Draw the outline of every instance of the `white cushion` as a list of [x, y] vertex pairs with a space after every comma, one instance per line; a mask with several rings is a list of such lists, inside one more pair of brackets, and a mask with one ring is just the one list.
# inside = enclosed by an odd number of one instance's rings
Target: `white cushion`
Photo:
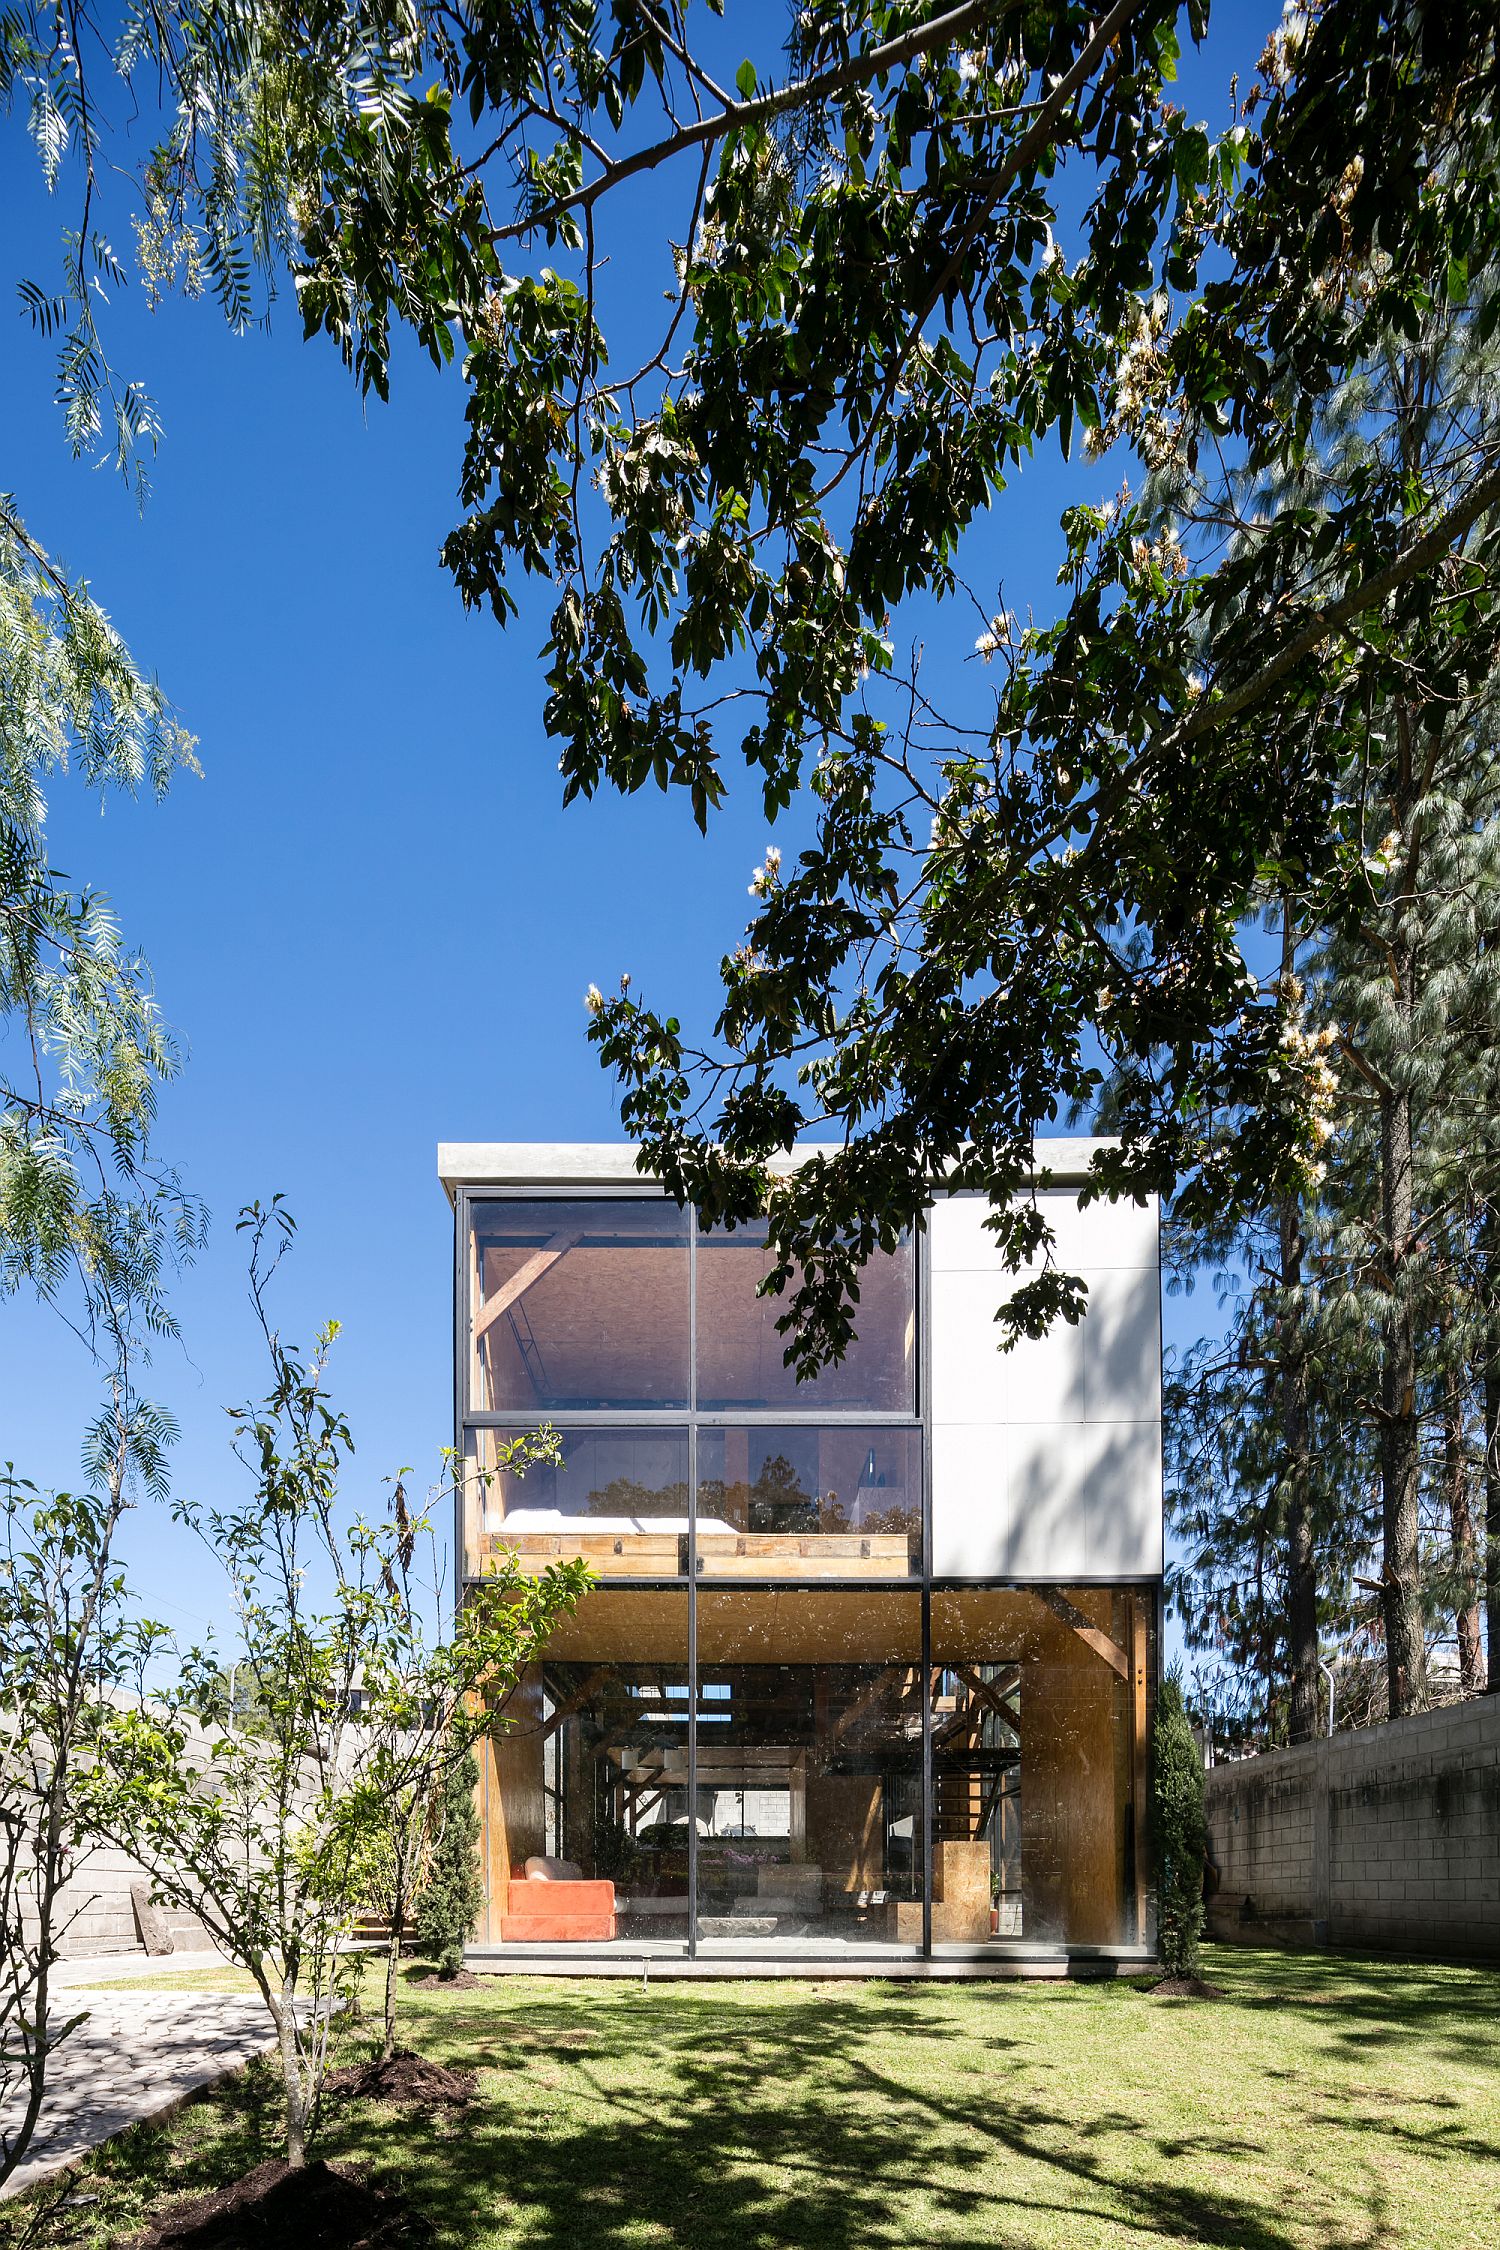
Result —
[[561, 1858], [533, 1854], [524, 1862], [524, 1875], [527, 1880], [542, 1881], [566, 1881], [582, 1879], [582, 1866]]

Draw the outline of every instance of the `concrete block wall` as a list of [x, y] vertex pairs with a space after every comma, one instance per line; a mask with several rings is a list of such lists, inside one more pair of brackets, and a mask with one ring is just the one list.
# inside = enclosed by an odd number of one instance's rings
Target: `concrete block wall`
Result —
[[[74, 1867], [59, 1899], [60, 1919], [66, 1924], [59, 1949], [62, 1959], [141, 1953], [144, 1949], [131, 1895], [131, 1884], [149, 1881], [141, 1868], [124, 1853], [102, 1846]], [[211, 1943], [196, 1917], [180, 1909], [165, 1906], [160, 1909], [170, 1929], [177, 1950], [207, 1949]]]
[[1212, 1769], [1205, 1776], [1209, 1835], [1221, 1885], [1208, 1910], [1214, 1935], [1251, 1940], [1261, 1936], [1457, 1957], [1500, 1959], [1500, 1697], [1485, 1698]]

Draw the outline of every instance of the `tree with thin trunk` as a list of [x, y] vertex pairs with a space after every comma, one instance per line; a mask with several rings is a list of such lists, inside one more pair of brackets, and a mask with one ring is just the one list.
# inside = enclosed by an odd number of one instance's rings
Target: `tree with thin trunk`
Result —
[[[354, 1555], [368, 1558], [383, 1597], [377, 1630], [371, 1632], [360, 1675], [358, 1748], [344, 1812], [362, 1873], [359, 1896], [386, 1919], [381, 2057], [395, 2052], [400, 1962], [418, 1927], [420, 1900], [443, 1841], [453, 1794], [473, 1796], [475, 1752], [509, 1729], [509, 1699], [558, 1622], [573, 1609], [592, 1581], [587, 1566], [579, 1560], [557, 1563], [533, 1577], [512, 1553], [487, 1558], [451, 1620], [442, 1616], [442, 1590], [448, 1577], [434, 1525], [447, 1517], [462, 1468], [450, 1450], [421, 1517], [409, 1515], [403, 1478], [396, 1481], [390, 1536], [361, 1522], [349, 1534]], [[496, 1461], [480, 1475], [524, 1476], [531, 1466], [558, 1458], [557, 1435], [546, 1428], [496, 1442]]]
[[431, 1523], [409, 1519], [399, 1483], [392, 1517], [373, 1523], [345, 1511], [339, 1495], [353, 1440], [326, 1392], [327, 1362], [338, 1324], [327, 1324], [307, 1359], [282, 1339], [271, 1318], [267, 1289], [295, 1230], [280, 1198], [241, 1214], [250, 1242], [250, 1296], [272, 1379], [260, 1403], [232, 1410], [236, 1455], [250, 1473], [250, 1491], [239, 1506], [176, 1505], [227, 1572], [238, 1638], [231, 1663], [213, 1641], [183, 1651], [170, 1690], [141, 1677], [134, 1698], [111, 1715], [91, 1779], [87, 1818], [149, 1868], [158, 1896], [195, 1914], [216, 1946], [250, 1973], [274, 2025], [285, 2100], [287, 2161], [300, 2167], [315, 2131], [337, 2017], [356, 1991], [364, 1956], [354, 1943], [373, 1853], [393, 1839], [409, 1851], [438, 1735], [455, 1710], [491, 1690], [500, 1700], [557, 1615], [587, 1586], [583, 1565], [559, 1566], [535, 1582], [502, 1575], [461, 1606], [446, 1638], [423, 1616], [414, 1559]]
[[159, 1326], [172, 1326], [153, 1289], [159, 1253], [149, 1198], [135, 1204], [110, 1199], [114, 1241], [82, 1270], [85, 1318], [109, 1352], [106, 1403], [84, 1441], [85, 1483], [76, 1491], [42, 1492], [7, 1463], [0, 1471], [0, 2117], [0, 2186], [18, 2170], [33, 2140], [54, 2058], [88, 2012], [57, 2007], [52, 1972], [69, 1929], [90, 1902], [88, 1859], [100, 1838], [89, 1817], [83, 1780], [115, 1715], [116, 1699], [154, 1651], [160, 1631], [133, 1613], [117, 1548], [119, 1528], [137, 1493], [165, 1498], [167, 1450], [175, 1433], [170, 1417], [139, 1393], [137, 1368], [146, 1355], [136, 1329], [147, 1305]]

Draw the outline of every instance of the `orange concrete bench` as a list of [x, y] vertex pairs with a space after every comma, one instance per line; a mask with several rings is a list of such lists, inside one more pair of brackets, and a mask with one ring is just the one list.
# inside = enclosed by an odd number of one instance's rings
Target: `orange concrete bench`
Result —
[[609, 1880], [562, 1879], [539, 1877], [515, 1877], [508, 1883], [500, 1917], [501, 1942], [555, 1943], [612, 1940], [615, 1935], [615, 1885]]

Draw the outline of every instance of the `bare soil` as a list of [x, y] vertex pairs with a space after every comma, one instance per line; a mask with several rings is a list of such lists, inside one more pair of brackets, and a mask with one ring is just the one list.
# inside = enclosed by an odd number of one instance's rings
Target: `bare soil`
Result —
[[388, 2059], [347, 2066], [329, 2073], [325, 2089], [330, 2095], [356, 2100], [368, 2100], [428, 2107], [464, 2107], [474, 2096], [478, 2087], [474, 2071], [454, 2070], [406, 2049], [399, 2049]]
[[135, 2250], [404, 2250], [427, 2239], [427, 2229], [418, 2226], [399, 2202], [372, 2189], [356, 2171], [318, 2159], [294, 2170], [280, 2158], [262, 2164], [233, 2183], [156, 2217], [136, 2240]]
[[483, 1980], [468, 1969], [463, 1969], [450, 1976], [445, 1977], [437, 1969], [410, 1977], [409, 1982], [421, 1986], [434, 1986], [451, 1990], [469, 1991], [479, 1989]]
[[1178, 1998], [1201, 2000], [1215, 2000], [1223, 1997], [1223, 1989], [1197, 1977], [1165, 1976], [1147, 1988], [1149, 1997]]

